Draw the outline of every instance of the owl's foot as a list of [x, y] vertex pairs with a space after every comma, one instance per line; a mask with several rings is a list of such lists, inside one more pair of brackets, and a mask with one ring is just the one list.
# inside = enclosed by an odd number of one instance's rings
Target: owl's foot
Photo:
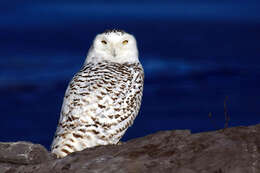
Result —
[[115, 145], [122, 145], [124, 143], [120, 141]]

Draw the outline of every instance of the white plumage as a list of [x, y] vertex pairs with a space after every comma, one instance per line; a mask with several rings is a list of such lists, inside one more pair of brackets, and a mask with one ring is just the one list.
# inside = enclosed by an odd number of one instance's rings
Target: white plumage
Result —
[[82, 68], [72, 79], [66, 91], [63, 103], [59, 122], [51, 148], [52, 152], [59, 157], [63, 157], [73, 152], [82, 150], [89, 147], [93, 147], [98, 145], [117, 144], [129, 126], [131, 126], [139, 111], [142, 97], [144, 76], [143, 69], [139, 61], [137, 45], [134, 36], [120, 30], [108, 30], [101, 34], [97, 35], [89, 51], [85, 62]]

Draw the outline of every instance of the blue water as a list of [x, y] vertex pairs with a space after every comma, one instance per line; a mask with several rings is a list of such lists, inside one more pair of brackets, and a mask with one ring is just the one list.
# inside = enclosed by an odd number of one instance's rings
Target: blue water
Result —
[[[190, 129], [194, 132], [208, 131], [223, 128], [225, 123], [224, 110], [224, 101], [227, 96], [227, 107], [230, 118], [229, 126], [252, 125], [260, 122], [260, 111], [259, 107], [260, 99], [260, 84], [259, 80], [260, 74], [260, 3], [256, 1], [215, 1], [209, 2], [201, 0], [183, 2], [179, 1], [162, 3], [146, 1], [142, 3], [131, 3], [116, 1], [112, 3], [79, 1], [75, 2], [43, 1], [22, 3], [18, 1], [0, 3], [0, 105], [1, 111], [0, 132], [0, 141], [9, 141], [28, 140], [49, 147], [57, 124], [63, 97], [66, 87], [73, 75], [80, 69], [88, 49], [95, 35], [109, 28], [119, 28], [136, 35], [140, 52], [140, 60], [144, 66], [145, 74], [144, 96], [140, 113], [134, 124], [127, 132], [123, 139], [125, 140], [146, 135], [160, 130], [183, 129]], [[211, 111], [212, 117], [208, 116]]]

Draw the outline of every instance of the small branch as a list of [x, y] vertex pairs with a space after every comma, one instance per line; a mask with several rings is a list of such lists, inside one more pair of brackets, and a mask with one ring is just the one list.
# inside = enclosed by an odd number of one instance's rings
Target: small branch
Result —
[[227, 106], [226, 101], [227, 103], [228, 97], [229, 96], [226, 96], [224, 102], [224, 108], [225, 122], [225, 127], [223, 128], [228, 128], [230, 117], [228, 113]]

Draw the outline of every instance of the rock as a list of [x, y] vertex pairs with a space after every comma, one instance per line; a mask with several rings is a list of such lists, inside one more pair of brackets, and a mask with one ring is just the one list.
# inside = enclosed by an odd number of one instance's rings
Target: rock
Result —
[[[170, 172], [183, 173], [260, 173], [260, 124], [257, 125], [246, 127], [236, 127], [210, 132], [192, 134], [187, 130], [183, 130], [163, 131], [140, 138], [134, 139], [126, 142], [120, 145], [114, 145], [102, 146], [86, 149], [80, 152], [76, 152], [62, 159], [52, 159], [50, 154], [42, 151], [37, 154], [43, 153], [45, 159], [38, 162], [25, 160], [27, 158], [20, 159], [20, 156], [14, 153], [28, 153], [26, 147], [22, 150], [11, 148], [5, 152], [13, 153], [8, 156], [2, 156], [6, 153], [1, 149], [5, 147], [0, 144], [0, 172], [11, 173], [39, 172], [40, 173], [67, 173], [71, 172], [76, 173], [86, 172], [91, 173], [97, 173], [102, 172], [110, 173], [114, 172], [119, 173], [159, 173], [161, 172], [166, 173]], [[14, 143], [8, 143], [11, 145]], [[31, 144], [31, 147], [35, 145]]]
[[39, 144], [35, 144], [28, 142], [15, 142], [11, 143], [0, 143], [0, 162], [5, 163], [24, 164], [36, 164], [41, 163], [49, 159], [49, 154], [47, 150], [41, 145]]

